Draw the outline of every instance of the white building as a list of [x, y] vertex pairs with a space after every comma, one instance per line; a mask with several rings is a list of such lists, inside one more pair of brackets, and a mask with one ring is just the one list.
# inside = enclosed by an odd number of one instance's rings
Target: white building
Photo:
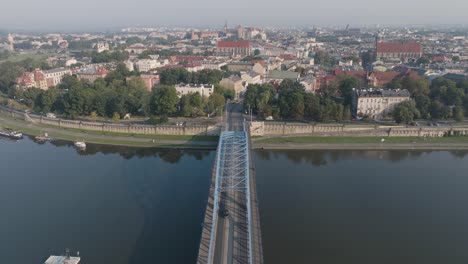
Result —
[[175, 86], [178, 96], [180, 97], [183, 95], [194, 93], [198, 92], [201, 96], [205, 97], [209, 97], [214, 91], [214, 85], [202, 84], [203, 85], [193, 84], [180, 84]]
[[262, 83], [262, 79], [260, 74], [254, 71], [249, 71], [247, 72], [241, 72], [241, 75], [242, 81], [249, 85], [250, 84], [260, 84]]
[[377, 90], [370, 89], [368, 90], [356, 90], [353, 95], [353, 100], [352, 104], [354, 112], [357, 116], [367, 116], [371, 118], [380, 118], [385, 115], [391, 112], [395, 106], [402, 102], [410, 100], [410, 95], [409, 91], [405, 89], [389, 90], [385, 90], [381, 89]]
[[125, 61], [124, 63], [127, 69], [132, 72], [132, 71], [136, 70], [134, 68], [134, 63], [131, 61]]
[[50, 86], [55, 86], [59, 84], [62, 80], [65, 75], [71, 75], [71, 71], [69, 69], [63, 68], [57, 68], [55, 69], [44, 71], [45, 80], [46, 78], [49, 85]]
[[75, 59], [74, 58], [66, 60], [65, 65], [67, 67], [69, 67], [74, 64], [75, 64], [79, 62]]
[[110, 50], [109, 49], [109, 44], [105, 42], [98, 42], [95, 46], [95, 50], [99, 53], [106, 51]]
[[144, 60], [138, 60], [135, 64], [136, 69], [140, 72], [148, 72], [151, 70], [161, 66], [161, 64], [156, 60], [146, 59], [142, 59]]

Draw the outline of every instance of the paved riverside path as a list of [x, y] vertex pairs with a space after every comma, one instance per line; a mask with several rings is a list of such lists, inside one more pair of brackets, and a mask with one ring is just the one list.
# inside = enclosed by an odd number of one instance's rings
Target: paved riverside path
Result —
[[[161, 139], [154, 139], [129, 136], [118, 136], [94, 134], [63, 129], [61, 128], [47, 127], [21, 120], [13, 119], [0, 114], [0, 127], [4, 127], [13, 126], [19, 129], [30, 129], [42, 132], [42, 133], [57, 134], [66, 136], [71, 138], [75, 138], [75, 140], [84, 140], [88, 142], [109, 145], [126, 145], [125, 142], [129, 143], [128, 145], [133, 146], [131, 143], [139, 143], [138, 146], [146, 146], [151, 147], [163, 145], [177, 145], [191, 147], [195, 147], [216, 148], [216, 142], [201, 141], [183, 140]], [[70, 140], [67, 138], [61, 138], [59, 136], [56, 138]], [[105, 143], [99, 142], [103, 140], [106, 141]], [[115, 140], [115, 144], [111, 142]], [[155, 135], [156, 138], [159, 135]]]

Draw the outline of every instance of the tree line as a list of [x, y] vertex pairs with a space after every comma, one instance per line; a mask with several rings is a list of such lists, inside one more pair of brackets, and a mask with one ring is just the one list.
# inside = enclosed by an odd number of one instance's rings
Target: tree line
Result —
[[345, 106], [342, 102], [343, 100], [329, 93], [325, 93], [318, 95], [310, 93], [306, 93], [303, 85], [296, 81], [284, 80], [277, 89], [269, 84], [260, 84], [250, 85], [246, 91], [244, 101], [244, 109], [251, 109], [252, 112], [264, 118], [270, 116], [276, 119], [293, 120], [311, 120], [320, 122], [331, 121], [339, 121], [352, 118], [349, 106]]
[[128, 114], [140, 116], [158, 116], [160, 121], [172, 117], [182, 116], [187, 117], [208, 116], [215, 116], [220, 114], [225, 104], [224, 90], [219, 88], [208, 98], [203, 97], [198, 93], [183, 95], [179, 98], [174, 86], [161, 84], [153, 87], [152, 91], [148, 91], [142, 79], [127, 70], [124, 65], [119, 65], [116, 70], [110, 73], [105, 79], [99, 78], [93, 83], [81, 81], [76, 76], [65, 76], [59, 85], [46, 91], [34, 88], [23, 90], [15, 90], [14, 96], [36, 112], [43, 113], [53, 112], [69, 118], [76, 118], [80, 116], [86, 116], [94, 118], [101, 117], [111, 118], [118, 120]]
[[396, 88], [401, 88], [406, 89], [411, 93], [412, 101], [408, 102], [403, 102], [394, 108], [392, 115], [396, 122], [401, 123], [409, 123], [416, 119], [438, 120], [441, 119], [454, 119], [461, 122], [468, 114], [468, 80], [456, 82], [446, 78], [440, 77], [435, 79], [430, 83], [424, 79], [417, 80], [408, 77], [396, 82], [392, 85]]

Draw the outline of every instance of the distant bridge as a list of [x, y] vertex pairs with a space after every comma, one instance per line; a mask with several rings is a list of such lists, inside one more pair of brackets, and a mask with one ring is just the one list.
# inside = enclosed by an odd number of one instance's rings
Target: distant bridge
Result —
[[251, 159], [251, 147], [250, 136], [239, 110], [239, 106], [234, 105], [229, 112], [229, 118], [227, 118], [227, 131], [222, 132], [220, 136], [212, 178], [212, 182], [206, 210], [197, 262], [199, 264], [263, 264], [263, 254], [258, 206], [255, 184], [255, 175]]

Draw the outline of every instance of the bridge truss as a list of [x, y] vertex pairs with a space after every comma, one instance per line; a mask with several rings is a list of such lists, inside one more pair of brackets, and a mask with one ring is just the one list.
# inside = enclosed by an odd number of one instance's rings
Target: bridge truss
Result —
[[208, 253], [208, 259], [207, 263], [214, 263], [215, 247], [218, 220], [219, 216], [218, 212], [220, 208], [220, 201], [222, 193], [233, 192], [243, 196], [241, 200], [245, 200], [247, 227], [247, 245], [248, 263], [253, 264], [254, 262], [252, 225], [251, 190], [249, 147], [249, 142], [247, 132], [243, 131], [223, 131], [220, 137], [216, 162], [216, 175], [214, 200], [212, 226], [211, 227], [211, 234]]

